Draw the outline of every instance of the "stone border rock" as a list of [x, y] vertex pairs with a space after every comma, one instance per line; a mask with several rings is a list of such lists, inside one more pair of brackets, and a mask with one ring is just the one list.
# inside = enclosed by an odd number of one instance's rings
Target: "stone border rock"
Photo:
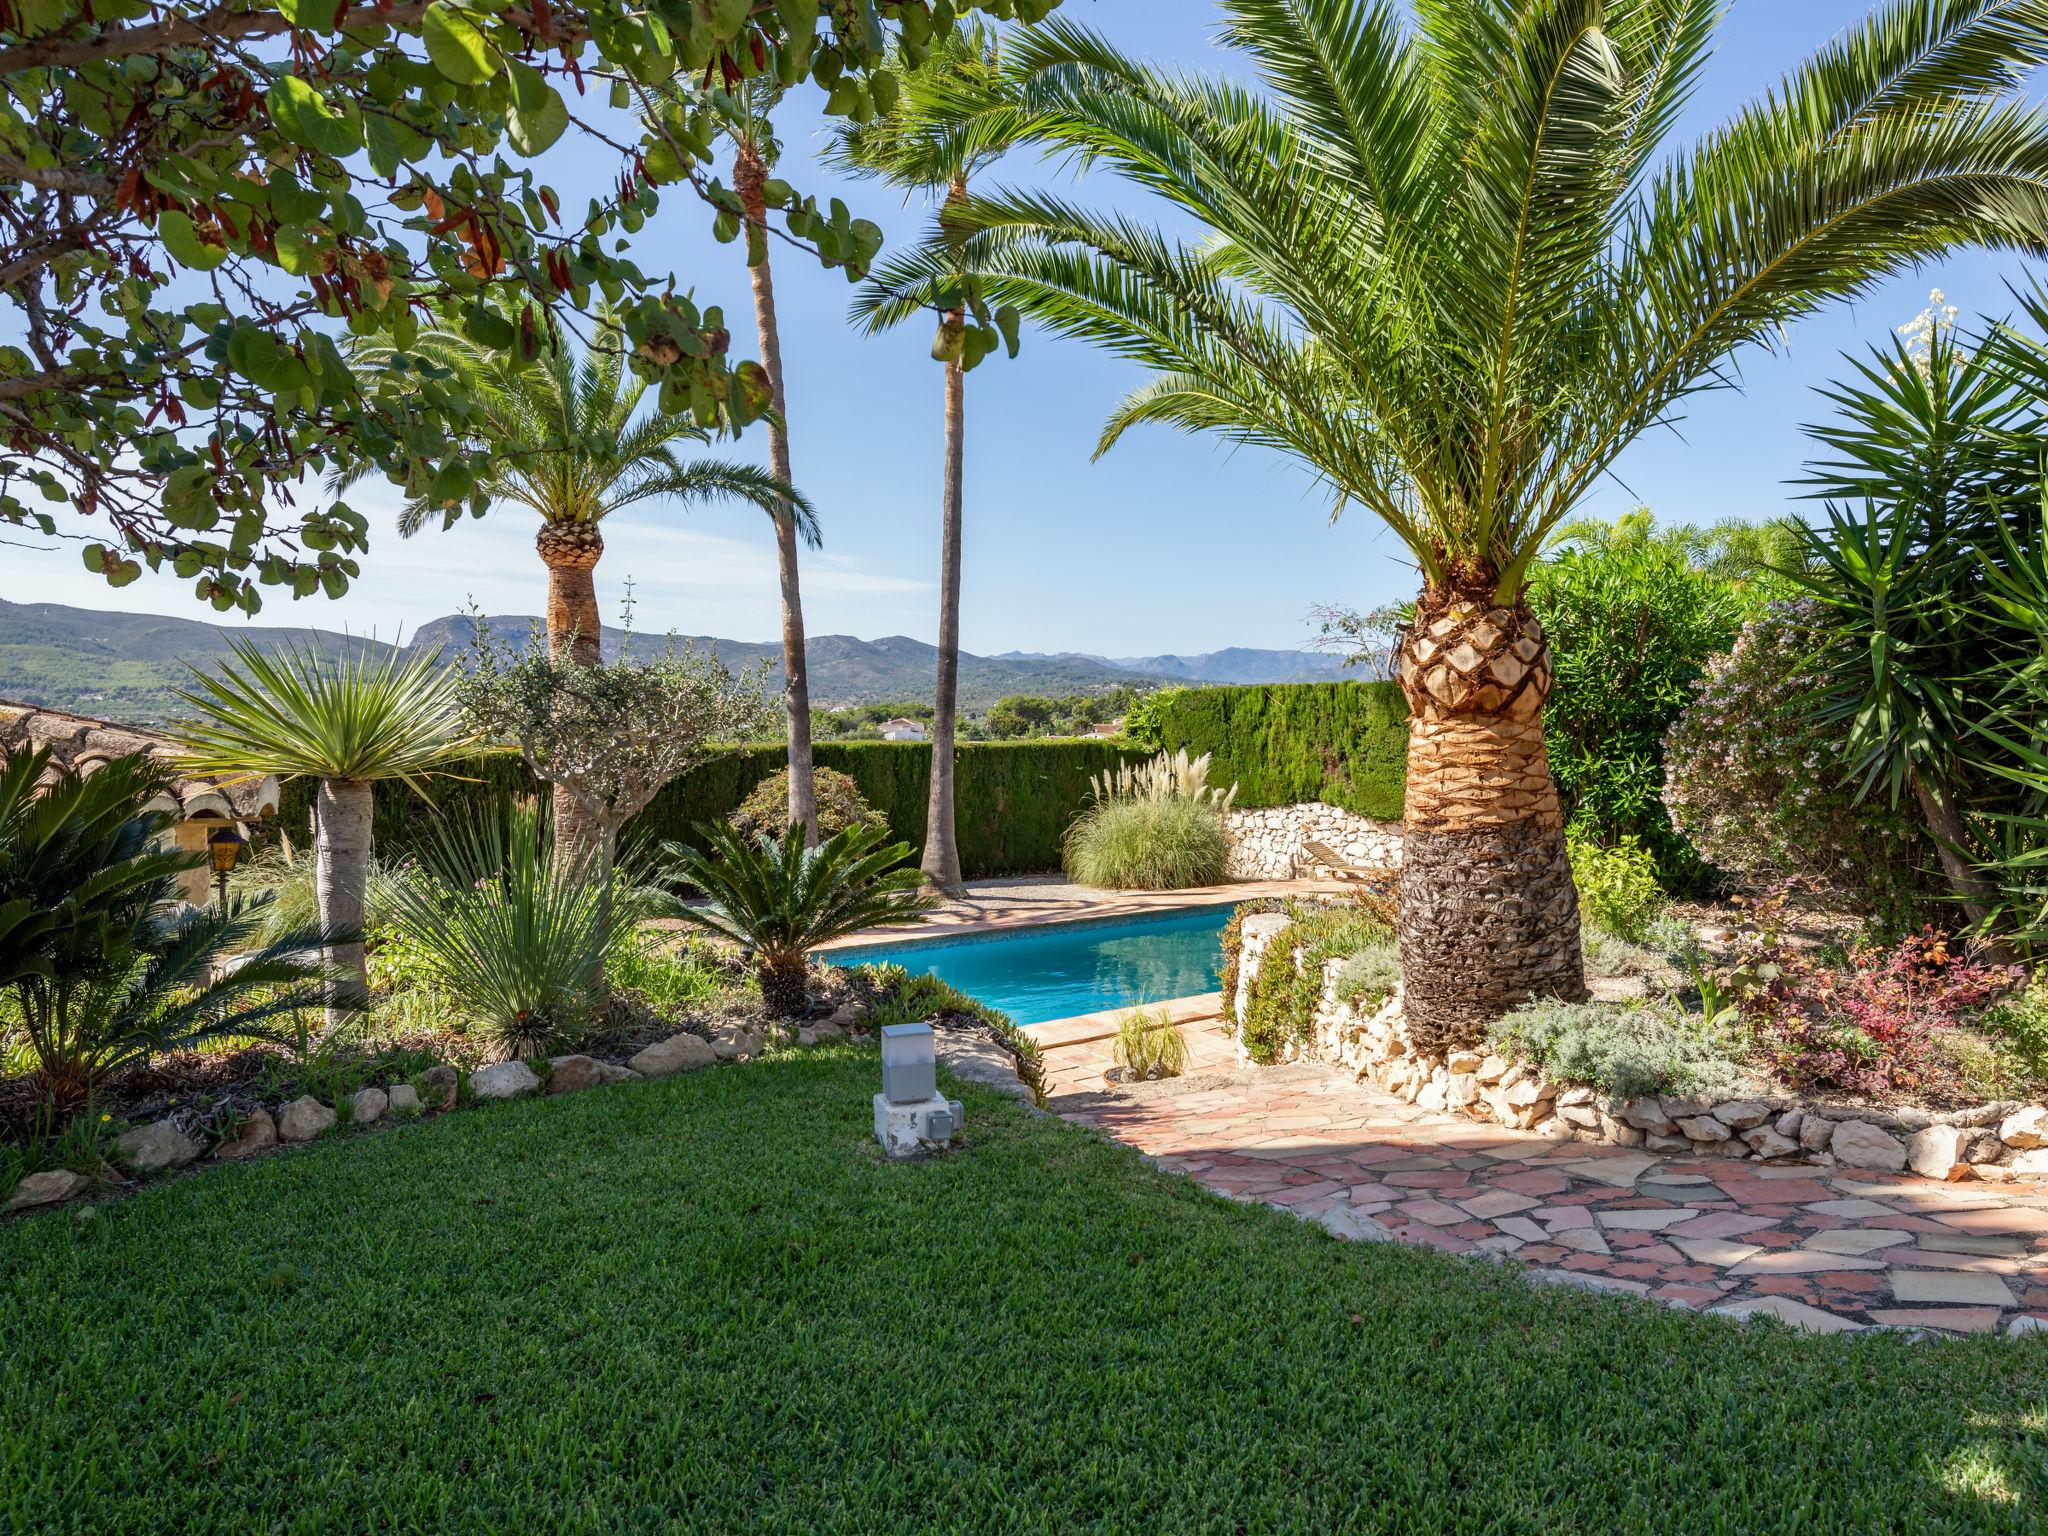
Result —
[[[1478, 1050], [1455, 1051], [1443, 1058], [1428, 1056], [1415, 1045], [1403, 1022], [1400, 994], [1363, 1013], [1336, 997], [1335, 979], [1343, 961], [1325, 962], [1322, 988], [1308, 1044], [1291, 1043], [1282, 1060], [1313, 1059], [1333, 1063], [1422, 1109], [1455, 1113], [1560, 1140], [1609, 1142], [1667, 1154], [1813, 1162], [1891, 1172], [1907, 1171], [1945, 1181], [2048, 1177], [2048, 1106], [1996, 1101], [1954, 1111], [1834, 1103], [1765, 1090], [1727, 1101], [1663, 1096], [1607, 1101], [1596, 1088], [1548, 1080], [1537, 1068]], [[1244, 920], [1236, 994], [1228, 1003], [1241, 1065], [1252, 1065], [1241, 1038], [1251, 983], [1264, 952], [1292, 923], [1286, 913], [1264, 913]]]
[[[470, 1102], [504, 1101], [545, 1092], [551, 1095], [757, 1060], [771, 1045], [767, 1030], [726, 1024], [708, 1038], [684, 1031], [645, 1047], [622, 1065], [578, 1053], [552, 1057], [543, 1075], [522, 1061], [494, 1062], [466, 1074]], [[234, 1136], [220, 1141], [210, 1152], [213, 1161], [238, 1161], [279, 1146], [316, 1142], [341, 1123], [340, 1108], [308, 1095], [281, 1106], [257, 1106]], [[454, 1109], [462, 1102], [463, 1075], [444, 1063], [424, 1073], [426, 1095], [410, 1083], [365, 1088], [348, 1097], [349, 1123], [366, 1127], [393, 1118]], [[207, 1151], [205, 1142], [171, 1117], [133, 1127], [110, 1143], [110, 1161], [134, 1177], [170, 1172], [195, 1165]], [[93, 1177], [68, 1170], [48, 1170], [19, 1180], [0, 1215], [54, 1206], [86, 1194], [95, 1184]], [[828, 1018], [801, 1025], [787, 1042], [804, 1048], [845, 1038], [861, 1019], [861, 1010], [848, 1003]], [[969, 1069], [961, 1074], [1002, 1087], [994, 1078]], [[970, 1065], [947, 1058], [949, 1068]]]

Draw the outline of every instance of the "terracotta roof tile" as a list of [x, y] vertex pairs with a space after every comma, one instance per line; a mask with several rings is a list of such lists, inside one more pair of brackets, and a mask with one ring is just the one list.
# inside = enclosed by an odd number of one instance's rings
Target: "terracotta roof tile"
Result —
[[[89, 773], [112, 758], [144, 752], [175, 763], [178, 753], [171, 741], [152, 732], [15, 701], [0, 700], [0, 752], [24, 745], [50, 748], [53, 762]], [[186, 818], [259, 819], [276, 813], [280, 797], [279, 783], [274, 776], [180, 775], [171, 784], [171, 796]]]

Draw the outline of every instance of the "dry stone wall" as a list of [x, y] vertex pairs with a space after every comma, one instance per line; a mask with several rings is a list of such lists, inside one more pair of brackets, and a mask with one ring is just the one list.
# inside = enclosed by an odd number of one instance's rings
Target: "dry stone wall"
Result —
[[[1337, 999], [1335, 982], [1342, 960], [1325, 961], [1321, 995], [1307, 1041], [1288, 1044], [1282, 1060], [1325, 1060], [1422, 1109], [1458, 1114], [1561, 1140], [1606, 1141], [1658, 1153], [1819, 1162], [1949, 1180], [2048, 1177], [2048, 1107], [2000, 1101], [1940, 1113], [1908, 1105], [1835, 1104], [1766, 1091], [1727, 1100], [1658, 1096], [1616, 1101], [1594, 1087], [1551, 1081], [1538, 1068], [1482, 1050], [1458, 1050], [1439, 1058], [1422, 1053], [1405, 1030], [1400, 993], [1375, 1007], [1359, 1009]], [[1289, 916], [1274, 912], [1245, 919], [1237, 993], [1231, 1000], [1241, 1064], [1251, 1064], [1241, 1039], [1252, 979], [1269, 946], [1286, 941]]]
[[1321, 801], [1277, 807], [1234, 809], [1226, 814], [1226, 827], [1231, 846], [1229, 875], [1238, 880], [1286, 879], [1309, 873], [1313, 861], [1305, 851], [1307, 842], [1319, 842], [1351, 864], [1366, 867], [1398, 868], [1401, 861], [1401, 828], [1398, 822], [1379, 822]]

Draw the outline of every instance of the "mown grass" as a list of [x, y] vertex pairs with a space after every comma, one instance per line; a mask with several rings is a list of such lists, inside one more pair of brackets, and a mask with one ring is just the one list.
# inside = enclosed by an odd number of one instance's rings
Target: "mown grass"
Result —
[[566, 1098], [493, 1107], [166, 1183], [80, 1221], [70, 1210], [0, 1225], [0, 1528], [61, 1531], [870, 1532], [1524, 1531], [2035, 1530], [2048, 1501], [2048, 1351], [2035, 1341], [1815, 1340], [1603, 1297], [1532, 1289], [1508, 1272], [1401, 1246], [1342, 1244], [1280, 1213], [1225, 1203], [1113, 1146], [965, 1085], [967, 1146], [918, 1165], [886, 1166], [868, 1135], [874, 1054], [844, 1048]]

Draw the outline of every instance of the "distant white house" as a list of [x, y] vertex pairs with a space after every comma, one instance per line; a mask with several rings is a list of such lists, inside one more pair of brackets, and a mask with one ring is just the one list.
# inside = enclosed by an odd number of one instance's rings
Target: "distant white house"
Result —
[[883, 722], [880, 728], [881, 738], [886, 741], [923, 741], [927, 739], [925, 727], [920, 721], [903, 718], [893, 718]]
[[1114, 738], [1122, 735], [1126, 724], [1123, 718], [1108, 722], [1098, 723], [1091, 727], [1091, 734], [1098, 738]]

